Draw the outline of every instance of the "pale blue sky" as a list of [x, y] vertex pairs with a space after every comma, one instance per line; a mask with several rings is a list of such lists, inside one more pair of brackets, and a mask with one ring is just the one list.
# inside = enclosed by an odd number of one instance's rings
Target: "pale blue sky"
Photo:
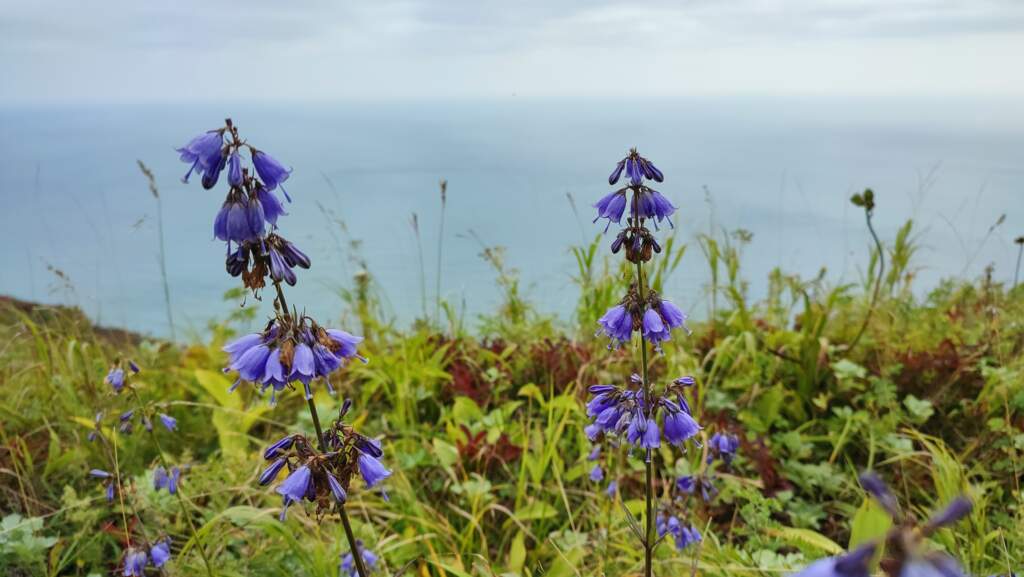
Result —
[[576, 0], [559, 2], [540, 0], [378, 0], [358, 2], [330, 0], [221, 2], [214, 0], [138, 1], [0, 0], [0, 102], [49, 101], [256, 100], [361, 98], [568, 97], [670, 96], [698, 94], [862, 95], [983, 95], [1010, 97], [1024, 95], [1024, 0]]

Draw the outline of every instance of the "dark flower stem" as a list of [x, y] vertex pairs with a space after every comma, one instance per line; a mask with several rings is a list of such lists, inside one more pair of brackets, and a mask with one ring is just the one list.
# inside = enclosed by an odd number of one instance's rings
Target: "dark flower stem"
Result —
[[[213, 577], [214, 574], [202, 541], [198, 535], [198, 533], [184, 499], [179, 485], [174, 493], [177, 498], [180, 509], [187, 522], [192, 536], [200, 553], [202, 559], [208, 576]], [[154, 429], [147, 429], [152, 439], [157, 450], [159, 459], [161, 464], [164, 468], [169, 473], [171, 469], [164, 456], [164, 453], [158, 437]], [[131, 391], [136, 402], [140, 407], [144, 406], [136, 389], [132, 388]]]
[[[368, 577], [369, 573], [365, 566], [354, 535], [344, 504], [338, 504], [338, 509], [350, 548], [352, 552], [357, 571], [360, 577]], [[313, 398], [308, 398], [307, 404], [314, 426], [319, 447], [322, 452], [326, 453], [327, 449], [317, 409]], [[280, 282], [273, 280], [277, 295], [277, 305], [284, 314], [288, 314], [288, 308]]]
[[[646, 512], [646, 529], [644, 542], [645, 558], [644, 577], [653, 577], [653, 554], [655, 542], [654, 503], [654, 486], [653, 456], [651, 449], [647, 449], [645, 456], [645, 490]], [[641, 358], [641, 375], [644, 394], [645, 412], [644, 418], [650, 418], [653, 413], [652, 393], [648, 377], [648, 362], [647, 343], [641, 328], [640, 338]], [[639, 299], [643, 304], [646, 280], [643, 275], [642, 260], [638, 258], [636, 264], [636, 280]], [[633, 194], [634, 214], [639, 214], [639, 190], [635, 189]]]
[[[645, 577], [653, 577], [653, 553], [655, 541], [654, 502], [654, 486], [653, 458], [651, 449], [647, 449], [645, 457], [645, 490], [646, 512], [646, 534], [644, 543], [645, 555]], [[651, 401], [652, 396], [648, 379], [648, 364], [647, 343], [641, 332], [640, 340], [641, 344], [641, 374], [644, 391], [644, 401], [646, 405], [646, 413], [645, 418], [649, 418], [653, 409]], [[644, 298], [644, 280], [641, 261], [636, 262], [637, 272], [638, 295], [642, 303]]]

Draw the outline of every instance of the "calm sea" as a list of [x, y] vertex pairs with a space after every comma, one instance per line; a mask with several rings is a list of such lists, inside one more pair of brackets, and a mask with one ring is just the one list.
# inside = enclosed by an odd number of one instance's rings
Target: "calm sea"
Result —
[[[312, 256], [313, 269], [303, 273], [289, 300], [324, 318], [337, 317], [343, 308], [338, 292], [356, 270], [349, 243], [353, 238], [386, 296], [386, 306], [400, 323], [407, 323], [421, 310], [417, 250], [409, 217], [418, 214], [432, 300], [440, 208], [438, 180], [448, 179], [448, 208], [442, 266], [442, 293], [473, 316], [494, 306], [499, 294], [471, 230], [486, 244], [507, 246], [507, 263], [520, 272], [528, 296], [543, 310], [567, 318], [576, 299], [569, 246], [597, 233], [589, 205], [609, 189], [605, 180], [614, 163], [634, 144], [667, 174], [661, 190], [680, 208], [676, 222], [684, 241], [710, 229], [747, 229], [754, 237], [744, 253], [744, 273], [754, 297], [763, 293], [766, 275], [774, 267], [810, 276], [825, 266], [833, 283], [858, 281], [866, 264], [867, 237], [862, 213], [847, 202], [853, 192], [872, 186], [878, 197], [877, 221], [881, 236], [890, 240], [903, 220], [914, 217], [922, 249], [916, 261], [920, 291], [951, 275], [977, 275], [992, 262], [998, 279], [1011, 281], [1016, 257], [1015, 236], [1024, 233], [1024, 110], [1011, 101], [875, 99], [701, 99], [626, 102], [526, 101], [245, 105], [94, 105], [75, 107], [0, 108], [0, 221], [2, 225], [0, 293], [38, 301], [77, 304], [98, 321], [163, 336], [168, 333], [159, 269], [155, 203], [135, 162], [140, 158], [155, 171], [163, 201], [168, 275], [179, 333], [201, 333], [207, 321], [232, 310], [220, 295], [237, 283], [223, 272], [223, 244], [212, 240], [212, 221], [225, 193], [179, 182], [185, 170], [173, 149], [232, 115], [245, 137], [295, 169], [287, 187], [294, 200], [281, 231]], [[707, 267], [693, 243], [669, 286], [667, 295], [699, 316], [706, 307]], [[577, 220], [566, 194], [574, 196], [582, 214]], [[62, 271], [69, 281], [59, 280], [50, 268]], [[1006, 221], [988, 233], [1002, 213]]]

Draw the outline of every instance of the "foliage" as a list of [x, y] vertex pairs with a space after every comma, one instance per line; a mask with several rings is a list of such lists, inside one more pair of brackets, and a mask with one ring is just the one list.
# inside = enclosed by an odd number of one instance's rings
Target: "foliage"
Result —
[[[741, 437], [741, 450], [730, 471], [718, 475], [718, 495], [693, 515], [706, 540], [682, 555], [660, 547], [655, 573], [722, 575], [783, 573], [885, 532], [886, 518], [859, 489], [855, 478], [862, 469], [877, 470], [916, 514], [924, 515], [965, 490], [978, 504], [967, 521], [936, 533], [932, 545], [957, 555], [972, 574], [1003, 574], [1024, 564], [1024, 499], [1020, 486], [1024, 464], [1024, 288], [1005, 287], [990, 278], [947, 280], [925, 293], [913, 285], [914, 236], [909, 222], [892, 243], [883, 243], [888, 266], [866, 330], [856, 347], [849, 347], [872, 304], [873, 277], [855, 286], [830, 284], [824, 271], [810, 280], [773, 270], [766, 298], [752, 301], [742, 274], [742, 249], [750, 234], [702, 235], [697, 252], [666, 242], [665, 274], [703, 252], [713, 273], [707, 320], [695, 324], [692, 338], [653, 361], [655, 375], [693, 374], [699, 385], [698, 419], [712, 430], [729, 430]], [[356, 398], [355, 426], [383, 438], [396, 475], [388, 481], [389, 503], [370, 493], [355, 495], [349, 506], [357, 535], [381, 555], [383, 575], [636, 575], [643, 554], [633, 544], [629, 519], [643, 517], [642, 503], [606, 497], [603, 484], [589, 482], [582, 399], [586, 387], [626, 368], [630, 351], [608, 354], [593, 326], [624, 282], [597, 249], [600, 239], [574, 250], [581, 295], [571, 324], [537, 313], [500, 250], [484, 248], [505, 299], [470, 330], [451, 312], [445, 329], [424, 318], [406, 331], [385, 317], [368, 268], [344, 295], [350, 314], [366, 327], [368, 365], [355, 364], [335, 378], [338, 399], [318, 390], [316, 402], [326, 415], [336, 411], [343, 396]], [[301, 395], [285, 395], [273, 412], [248, 387], [224, 396], [220, 346], [248, 320], [240, 313], [213, 327], [207, 340], [183, 346], [97, 329], [74, 310], [9, 302], [0, 314], [0, 509], [9, 513], [0, 536], [0, 563], [8, 574], [88, 575], [113, 573], [120, 547], [116, 510], [105, 503], [100, 486], [86, 476], [100, 449], [86, 440], [94, 409], [112, 401], [102, 380], [112, 359], [130, 357], [146, 368], [142, 396], [171, 401], [167, 410], [179, 420], [179, 444], [164, 449], [192, 467], [185, 479], [203, 539], [221, 575], [336, 574], [344, 540], [336, 523], [319, 525], [303, 514], [277, 522], [278, 499], [255, 483], [261, 469], [258, 439], [276, 438], [308, 419]], [[168, 495], [142, 491], [139, 497], [171, 533], [176, 551], [168, 573], [185, 576], [199, 571], [184, 519]], [[123, 470], [142, 471], [157, 461], [155, 450], [135, 438], [125, 438]], [[644, 475], [625, 461], [608, 465], [621, 484], [637, 487]], [[703, 457], [697, 454], [676, 463], [680, 475]]]

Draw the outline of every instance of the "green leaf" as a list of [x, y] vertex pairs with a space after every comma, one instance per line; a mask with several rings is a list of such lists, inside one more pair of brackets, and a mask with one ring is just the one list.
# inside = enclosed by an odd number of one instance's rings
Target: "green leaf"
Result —
[[523, 532], [519, 531], [513, 539], [510, 547], [509, 554], [508, 569], [512, 572], [517, 573], [521, 573], [524, 566], [526, 558], [525, 537]]
[[247, 456], [249, 442], [247, 433], [263, 413], [269, 410], [266, 405], [245, 409], [240, 395], [231, 394], [228, 390], [232, 384], [222, 374], [205, 370], [195, 370], [196, 380], [204, 391], [213, 398], [219, 408], [214, 410], [211, 420], [217, 432], [222, 453], [226, 458], [241, 459]]
[[802, 545], [809, 546], [819, 551], [829, 555], [836, 555], [843, 552], [843, 548], [839, 545], [827, 537], [813, 530], [789, 527], [782, 527], [780, 528], [770, 528], [765, 531], [769, 534], [781, 539], [792, 545]]
[[521, 521], [524, 521], [550, 518], [556, 516], [557, 512], [553, 506], [543, 501], [535, 501], [525, 506], [520, 508], [516, 512], [516, 518]]
[[883, 538], [892, 525], [892, 520], [888, 513], [872, 499], [866, 499], [854, 515], [851, 524], [851, 536], [848, 549], [852, 550], [863, 544], [876, 539], [880, 541], [879, 547], [871, 566], [874, 566], [882, 556], [885, 544]]
[[927, 400], [923, 400], [919, 399], [913, 395], [907, 395], [904, 400], [903, 403], [912, 419], [917, 423], [925, 423], [934, 413], [934, 409], [932, 403]]

